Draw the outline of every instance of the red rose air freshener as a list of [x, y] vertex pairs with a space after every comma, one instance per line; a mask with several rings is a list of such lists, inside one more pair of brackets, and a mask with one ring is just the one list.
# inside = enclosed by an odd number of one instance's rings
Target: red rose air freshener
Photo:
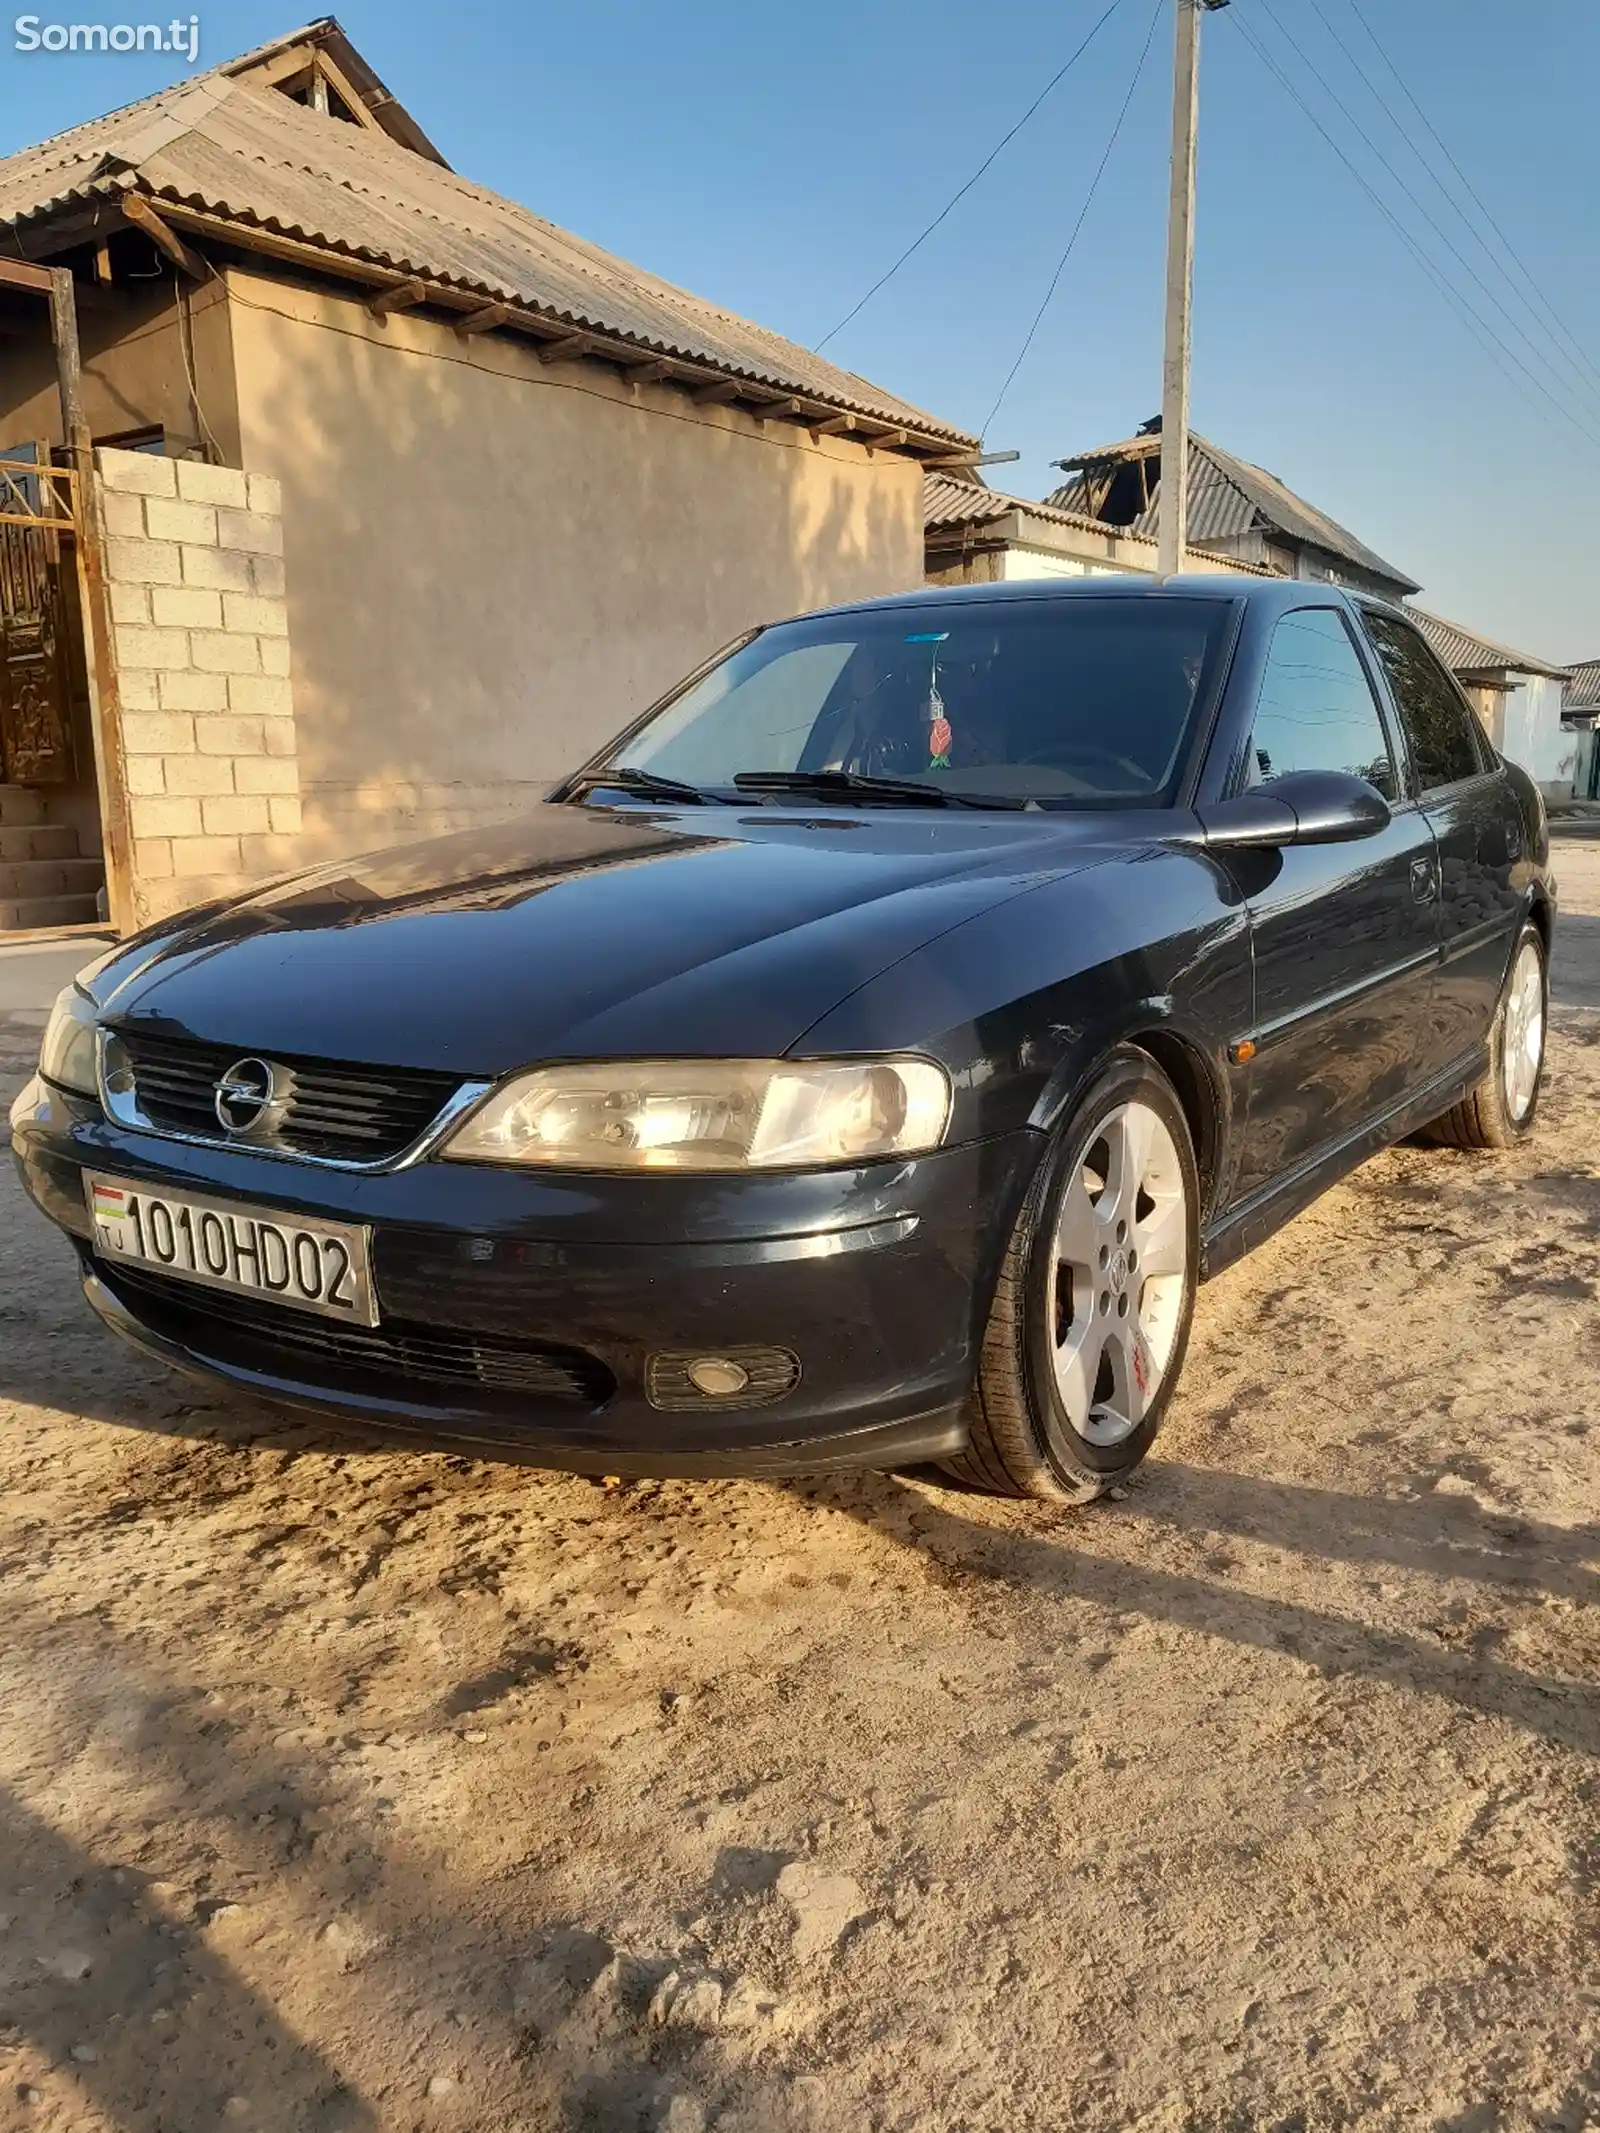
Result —
[[930, 648], [930, 668], [928, 693], [921, 708], [928, 723], [929, 770], [949, 768], [954, 735], [937, 682], [938, 647], [947, 639], [948, 632], [909, 635], [906, 641], [913, 644], [927, 644]]

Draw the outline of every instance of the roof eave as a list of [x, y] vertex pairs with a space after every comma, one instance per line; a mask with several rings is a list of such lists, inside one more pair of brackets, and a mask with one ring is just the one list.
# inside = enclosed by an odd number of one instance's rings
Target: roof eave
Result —
[[[396, 269], [343, 249], [234, 216], [199, 208], [149, 188], [132, 172], [117, 172], [77, 186], [32, 216], [18, 218], [10, 227], [30, 237], [29, 256], [50, 256], [49, 232], [64, 223], [80, 225], [87, 206], [96, 214], [117, 215], [119, 195], [136, 190], [157, 205], [163, 218], [190, 235], [358, 283], [369, 297], [418, 281], [428, 288], [424, 302], [464, 315], [492, 303], [506, 312], [497, 325], [549, 343], [580, 337], [589, 345], [573, 351], [573, 360], [591, 360], [626, 369], [665, 364], [661, 381], [697, 389], [741, 388], [724, 402], [763, 419], [785, 419], [819, 434], [841, 435], [867, 448], [898, 453], [928, 465], [970, 463], [982, 447], [976, 437], [909, 417], [895, 419], [802, 385], [755, 378], [749, 373], [674, 351], [665, 344], [630, 338], [578, 315], [514, 303], [490, 285], [441, 279], [421, 271]], [[74, 226], [70, 242], [82, 241]]]

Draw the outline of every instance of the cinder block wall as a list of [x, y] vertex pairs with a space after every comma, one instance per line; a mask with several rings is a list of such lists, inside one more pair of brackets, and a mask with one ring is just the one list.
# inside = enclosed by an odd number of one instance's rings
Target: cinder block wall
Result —
[[292, 691], [279, 483], [271, 477], [142, 453], [103, 449], [96, 453], [132, 851], [135, 908], [141, 923], [247, 886], [251, 880], [297, 864], [301, 829], [300, 777]]

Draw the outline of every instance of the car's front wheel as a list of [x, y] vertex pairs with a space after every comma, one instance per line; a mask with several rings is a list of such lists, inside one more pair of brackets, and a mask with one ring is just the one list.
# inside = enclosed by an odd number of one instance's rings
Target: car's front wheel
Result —
[[1183, 1110], [1169, 1082], [1146, 1055], [1130, 1047], [1113, 1055], [1057, 1135], [1017, 1221], [998, 1283], [969, 1410], [970, 1448], [948, 1466], [957, 1477], [996, 1492], [1061, 1503], [1085, 1503], [1130, 1473], [1149, 1450], [1177, 1381], [1189, 1333], [1198, 1262], [1198, 1180], [1192, 1144]]

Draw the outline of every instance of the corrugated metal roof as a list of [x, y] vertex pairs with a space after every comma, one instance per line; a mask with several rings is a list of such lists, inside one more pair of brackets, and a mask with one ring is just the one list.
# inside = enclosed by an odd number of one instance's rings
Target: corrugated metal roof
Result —
[[927, 529], [991, 522], [1003, 517], [1019, 506], [1017, 500], [977, 482], [963, 481], [938, 472], [924, 475], [924, 522]]
[[323, 114], [218, 69], [0, 161], [0, 222], [15, 223], [46, 215], [77, 199], [131, 189], [490, 300], [506, 301], [571, 327], [619, 337], [653, 354], [682, 359], [970, 448], [977, 440], [789, 340], [659, 279], [408, 149], [382, 132]]
[[1577, 663], [1570, 670], [1570, 676], [1564, 691], [1564, 710], [1586, 710], [1600, 708], [1600, 660]]
[[1127, 538], [1130, 529], [1110, 527], [1082, 512], [1065, 509], [1052, 502], [1025, 499], [990, 488], [982, 484], [937, 472], [924, 475], [924, 525], [929, 529], [963, 524], [991, 522], [1016, 512], [1050, 524], [1063, 525], [1104, 537]]
[[[1188, 539], [1194, 546], [1235, 539], [1256, 529], [1271, 532], [1320, 548], [1406, 592], [1421, 588], [1335, 521], [1292, 491], [1278, 478], [1191, 432], [1188, 471]], [[1062, 508], [1085, 511], [1091, 498], [1086, 469], [1159, 455], [1160, 433], [1145, 433], [1061, 462], [1070, 477], [1049, 499]], [[1156, 537], [1159, 521], [1158, 505], [1154, 503], [1123, 530]]]
[[[1050, 526], [1060, 526], [1106, 539], [1135, 541], [1148, 551], [1148, 568], [1154, 575], [1158, 546], [1151, 536], [1108, 525], [1103, 521], [1045, 502], [1017, 497], [988, 487], [979, 480], [932, 472], [924, 475], [924, 519], [926, 532], [995, 523], [1014, 514]], [[1269, 567], [1227, 558], [1223, 574], [1270, 577], [1281, 575]]]
[[1111, 528], [1081, 512], [1069, 511], [1049, 502], [1023, 498], [991, 488], [982, 482], [932, 471], [924, 476], [924, 511], [926, 527], [993, 521], [1016, 511], [1052, 523], [1068, 525], [1101, 535], [1119, 535], [1123, 529]]
[[1406, 609], [1440, 658], [1457, 674], [1498, 670], [1563, 679], [1568, 670], [1481, 636], [1443, 618], [1437, 617], [1408, 604]]

